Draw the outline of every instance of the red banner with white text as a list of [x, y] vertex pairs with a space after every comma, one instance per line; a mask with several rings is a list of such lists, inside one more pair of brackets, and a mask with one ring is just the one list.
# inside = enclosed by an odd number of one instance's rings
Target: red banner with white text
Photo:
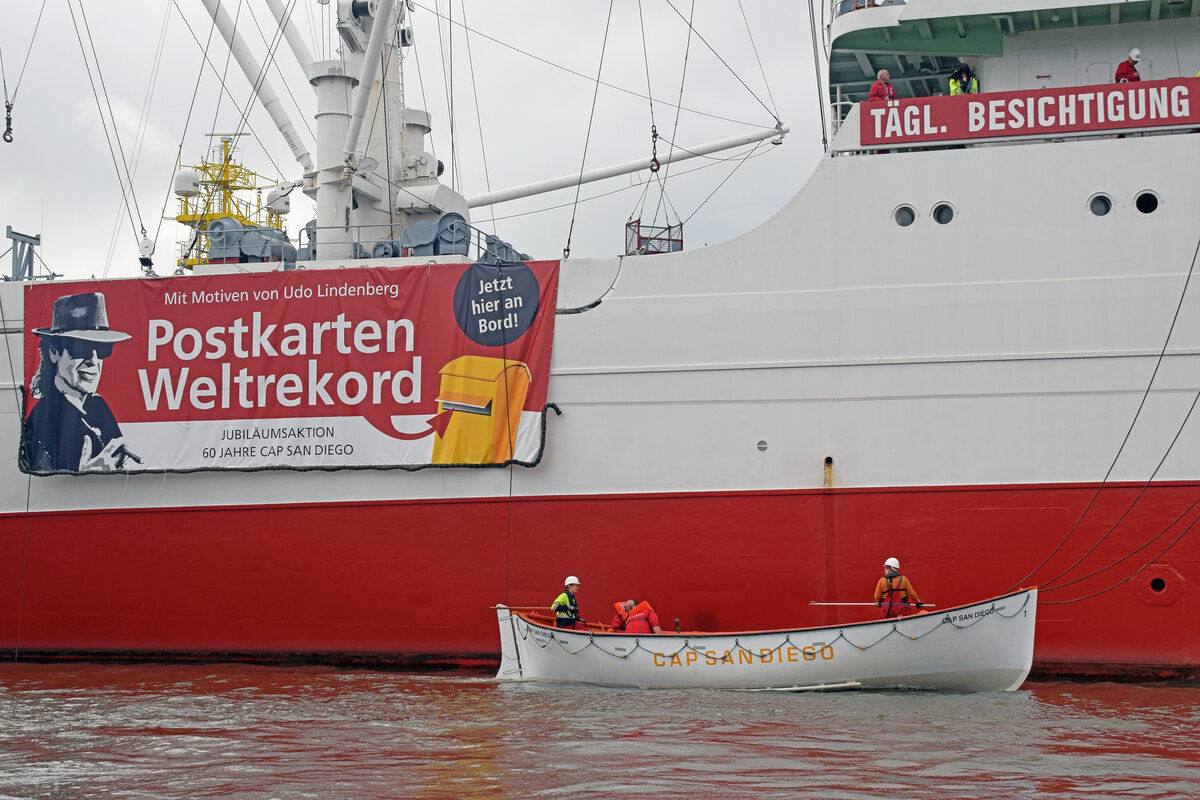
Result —
[[1200, 79], [1190, 78], [1093, 86], [862, 102], [860, 106], [860, 141], [863, 146], [902, 145], [929, 142], [985, 139], [1200, 125]]
[[303, 271], [119, 281], [39, 284], [26, 287], [24, 304], [26, 401], [20, 456], [21, 470], [37, 474], [62, 473], [268, 469], [415, 468], [433, 465], [535, 464], [540, 458], [558, 280], [558, 261]]

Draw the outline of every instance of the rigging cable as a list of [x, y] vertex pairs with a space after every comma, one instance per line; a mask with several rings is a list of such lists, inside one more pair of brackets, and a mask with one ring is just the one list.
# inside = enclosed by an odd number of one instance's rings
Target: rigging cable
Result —
[[[182, 164], [182, 149], [194, 110], [198, 92], [208, 57], [208, 51], [216, 24], [216, 19], [214, 16], [211, 21], [208, 36], [202, 48], [202, 57], [185, 120], [177, 148], [176, 164], [178, 169]], [[165, 193], [155, 237], [156, 241], [166, 216], [166, 211], [173, 189], [173, 178]], [[172, 4], [183, 19], [186, 26], [187, 22], [176, 2], [172, 0]], [[191, 241], [195, 242], [198, 237], [194, 235]], [[188, 252], [190, 253], [191, 245], [189, 245]], [[186, 256], [182, 260], [186, 260]]]
[[[1077, 530], [1095, 503], [1112, 473], [1129, 440], [1146, 403], [1160, 368], [1164, 360], [1168, 346], [1179, 318], [1180, 314], [1200, 252], [1200, 238], [1197, 243], [1177, 305], [1169, 328], [1156, 360], [1153, 372], [1140, 400], [1138, 407], [1119, 448], [1106, 473], [1082, 512], [1070, 529], [1050, 553], [1023, 578], [1016, 585], [1025, 584], [1056, 555]], [[1135, 503], [1150, 482], [1148, 480], [1133, 502]], [[1078, 560], [1068, 570], [1078, 565]], [[1055, 580], [1062, 577], [1061, 573]]]
[[824, 151], [828, 153], [828, 139], [826, 115], [826, 104], [823, 94], [821, 79], [821, 67], [819, 58], [814, 9], [814, 0], [808, 0], [808, 4], [814, 68], [814, 78], [817, 90], [816, 97], [820, 112], [820, 117], [822, 128], [822, 142]]
[[[1120, 579], [1092, 593], [1065, 600], [1052, 601], [1042, 600], [1040, 602], [1047, 605], [1066, 605], [1097, 597], [1127, 582], [1147, 567], [1143, 566], [1138, 567], [1127, 575]], [[1169, 544], [1150, 559], [1147, 564], [1152, 564], [1168, 552], [1185, 537], [1200, 520], [1198, 516], [1182, 530]], [[1178, 519], [1174, 523], [1158, 535], [1164, 533], [1177, 523]], [[1062, 584], [1059, 588], [1069, 584]], [[1195, 502], [1200, 503], [1200, 498]], [[1193, 503], [1193, 507], [1197, 504]]]
[[[1054, 583], [1064, 577], [1072, 570], [1083, 563], [1119, 526], [1133, 509], [1151, 484], [1182, 434], [1183, 430], [1200, 400], [1200, 390], [1195, 395], [1187, 413], [1180, 424], [1170, 444], [1153, 472], [1118, 519], [1093, 546], [1076, 559], [1074, 563], [1054, 577], [1042, 582], [1046, 591], [1054, 590], [1073, 584], [1102, 573], [1133, 556], [1165, 534], [1179, 521], [1180, 517], [1150, 539], [1117, 561], [1091, 573], [1060, 584]], [[1200, 502], [1199, 497], [1184, 513], [1184, 515]]]
[[[382, 94], [382, 102], [377, 105], [377, 114], [373, 117], [368, 139], [373, 132], [380, 106], [385, 109], [383, 126], [386, 179], [389, 186], [392, 182], [392, 163], [390, 137], [390, 127], [385, 110], [389, 108], [388, 73], [392, 54], [399, 54], [401, 65], [404, 57], [400, 53], [400, 30], [393, 32], [393, 45], [391, 50], [381, 54], [381, 62], [382, 78], [381, 82]], [[389, 195], [388, 206], [388, 232], [389, 236], [393, 235], [395, 221], [396, 205]], [[403, 92], [400, 100], [403, 104]]]
[[[738, 1], [739, 7], [746, 29], [748, 38], [763, 80], [766, 91], [772, 107], [775, 111], [775, 116], [778, 121], [778, 110], [776, 102], [774, 100], [760, 55], [753, 37], [752, 31], [741, 0]], [[810, 11], [812, 4], [812, 0], [810, 0]], [[689, 19], [689, 27], [691, 23]]]
[[[642, 0], [638, 0], [638, 12], [647, 88], [647, 96], [649, 103], [650, 128], [652, 151], [652, 157], [649, 163], [649, 168], [652, 178], [656, 178], [661, 165], [657, 157], [657, 149], [658, 135], [654, 115], [654, 104], [651, 83], [651, 72], [648, 60], [648, 47], [646, 41]], [[644, 210], [644, 204], [652, 181], [647, 181], [640, 199], [639, 204], [631, 214], [630, 219], [636, 214], [640, 220]], [[660, 187], [660, 198], [662, 189]]]
[[[681, 72], [679, 94], [678, 101], [675, 106], [675, 112], [671, 138], [672, 142], [676, 139], [682, 110], [683, 96], [689, 60], [693, 29], [691, 23], [694, 18], [695, 0], [692, 1], [688, 19], [686, 43]], [[662, 188], [653, 218], [656, 221], [665, 199], [665, 184], [670, 175], [673, 164], [669, 159], [664, 173], [660, 178]], [[670, 153], [674, 152], [675, 147], [672, 143]]]
[[[231, 52], [227, 54], [224, 71], [219, 71], [208, 55], [211, 42], [213, 21], [210, 26], [209, 38], [202, 44], [178, 5], [178, 0], [171, 0], [197, 46], [201, 48], [203, 59], [201, 67], [201, 75], [197, 79], [197, 91], [205, 64], [209, 67], [218, 80], [221, 90], [218, 94], [217, 107], [219, 108], [222, 98], [226, 96], [232, 101], [236, 101], [226, 82]], [[264, 151], [263, 155], [271, 164], [278, 174], [282, 175], [282, 171], [253, 127], [248, 125], [250, 134]], [[193, 98], [193, 105], [195, 101], [195, 92]], [[182, 148], [182, 139], [179, 147]], [[214, 113], [214, 126], [216, 121]]]
[[[260, 71], [251, 85], [251, 91], [244, 106], [240, 112], [239, 121], [232, 135], [232, 141], [245, 134], [245, 129], [249, 127], [249, 113], [265, 79], [268, 70], [274, 60], [276, 51], [283, 37], [283, 26], [280, 26], [268, 47], [264, 62], [260, 67]], [[216, 192], [210, 192], [206, 197], [201, 216], [207, 214]], [[283, 15], [284, 19], [289, 19], [297, 0], [290, 0]], [[234, 19], [234, 27], [236, 27], [243, 3], [239, 1], [238, 9]], [[282, 172], [268, 154], [268, 158], [279, 174], [282, 178]], [[216, 129], [216, 118], [220, 104], [218, 101], [218, 109], [214, 111], [213, 128]], [[232, 54], [231, 49], [226, 61], [226, 71]], [[232, 157], [233, 149], [231, 145], [228, 157]], [[222, 166], [227, 167], [229, 162], [225, 161]], [[193, 236], [193, 243], [199, 238]]]
[[[590, 83], [594, 83], [597, 79], [558, 64], [499, 40], [472, 28], [470, 32], [491, 42], [501, 47], [515, 52], [553, 68], [583, 79]], [[754, 127], [762, 127], [759, 123], [751, 122], [723, 116], [691, 108], [684, 108], [680, 110], [710, 119]], [[640, 93], [608, 82], [600, 81], [601, 86], [636, 98], [645, 99]], [[430, 9], [418, 2], [414, 2], [416, 6], [442, 17], [436, 9]], [[655, 101], [660, 104], [674, 107], [674, 104], [661, 100]]]
[[[241, 113], [239, 121], [235, 131], [238, 136], [242, 135], [249, 126], [249, 114], [260, 91], [266, 80], [268, 70], [274, 62], [279, 44], [283, 41], [284, 31], [282, 24], [277, 30], [268, 47], [264, 62], [251, 86], [251, 92]], [[289, 4], [285, 10], [284, 19], [289, 19], [297, 0], [289, 0]], [[281, 178], [283, 171], [279, 171]], [[239, 13], [241, 6], [239, 1]]]
[[691, 220], [700, 210], [721, 188], [749, 159], [764, 143], [764, 141], [756, 142], [752, 149], [744, 156], [743, 156], [729, 173], [692, 212], [683, 222], [684, 225]]
[[[414, 53], [414, 58], [421, 95], [421, 102], [428, 108], [430, 101], [425, 89], [423, 79], [423, 73], [420, 66], [419, 45], [414, 39], [413, 49]], [[436, 140], [431, 139], [430, 144], [430, 153], [437, 159]], [[404, 150], [404, 143], [402, 139], [401, 144], [401, 156], [405, 155]], [[438, 14], [439, 26], [439, 42], [440, 40], [440, 14]], [[405, 100], [407, 104], [407, 98]]]
[[[109, 120], [105, 118], [100, 102], [100, 94], [97, 90], [91, 67], [83, 41], [83, 35], [79, 28], [72, 0], [66, 0], [81, 49], [85, 66], [97, 105], [105, 135], [117, 175], [128, 217], [136, 240], [141, 219], [140, 210], [137, 211], [138, 223], [134, 222], [133, 213], [137, 205], [127, 165], [124, 164], [123, 149], [120, 162], [112, 144], [112, 138], [117, 138], [118, 149], [121, 149], [119, 134], [116, 130], [116, 121], [109, 102], [106, 88], [104, 93], [113, 127], [113, 137], [109, 136]], [[98, 61], [97, 59], [96, 70], [103, 90], [104, 84]], [[125, 180], [129, 181], [128, 194], [121, 172], [123, 166], [125, 170]], [[82, 0], [74, 0], [80, 4], [80, 16], [83, 16]], [[145, 227], [141, 224], [141, 235], [145, 236]], [[133, 208], [130, 207], [130, 196], [133, 196]], [[91, 50], [95, 59], [94, 42]], [[84, 17], [84, 26], [87, 30], [86, 16]], [[91, 42], [90, 29], [87, 36]]]
[[453, 0], [447, 0], [447, 37], [448, 41], [447, 54], [448, 69], [449, 69], [447, 82], [449, 111], [448, 116], [450, 132], [450, 146], [451, 150], [450, 159], [453, 173], [451, 186], [456, 191], [460, 190], [459, 180], [460, 172], [458, 160], [456, 109], [454, 99], [454, 75], [453, 34], [454, 28], [452, 16], [453, 10]]
[[[148, 126], [148, 121], [162, 61], [170, 14], [170, 6], [164, 6], [164, 14], [153, 66], [144, 99], [137, 132], [135, 136], [132, 159], [133, 163], [132, 175], [136, 175], [137, 167], [140, 161], [140, 156]], [[110, 242], [101, 276], [107, 278], [119, 239], [120, 221], [121, 215], [119, 209], [115, 216]], [[155, 242], [161, 226], [161, 218], [155, 233]]]
[[[479, 135], [484, 180], [487, 192], [491, 192], [491, 187], [489, 170], [478, 95], [477, 80], [476, 82], [471, 45], [470, 29], [467, 24], [465, 6], [465, 2], [460, 2], [462, 21], [464, 32], [464, 42], [466, 46], [472, 88], [475, 106], [475, 114]], [[488, 206], [488, 213], [494, 235], [499, 235], [495, 224], [494, 207]]]
[[[773, 118], [777, 125], [782, 123], [776, 113], [761, 100], [758, 96], [745, 82], [741, 77], [716, 51], [700, 33], [695, 31], [697, 38], [710, 50], [720, 63], [726, 67], [730, 73]], [[668, 6], [691, 28], [692, 24], [678, 11], [670, 0], [666, 0]]]
[[6, 76], [3, 66], [2, 54], [0, 54], [0, 79], [2, 79], [5, 98], [5, 129], [2, 137], [5, 142], [9, 143], [13, 142], [12, 121], [12, 111], [23, 77], [41, 21], [45, 6], [46, 0], [43, 0], [35, 25], [25, 57], [11, 96], [8, 91]]
[[[456, 133], [456, 124], [453, 91], [453, 24], [452, 17], [442, 14], [436, 7], [434, 11], [438, 19], [439, 45], [446, 41], [446, 45], [439, 48], [448, 112], [448, 123], [450, 131], [450, 161], [452, 172], [452, 188], [457, 191], [458, 170], [456, 162], [457, 154], [455, 145]], [[447, 0], [450, 13], [452, 13], [453, 0]], [[446, 33], [442, 31], [442, 20], [446, 21]]]
[[595, 111], [604, 59], [611, 22], [613, 6], [613, 0], [610, 0], [610, 5], [606, 19], [606, 25], [594, 88], [593, 97], [586, 136], [581, 161], [579, 179], [576, 184], [576, 193], [563, 256], [564, 260], [569, 258], [572, 235], [582, 182], [583, 175], [592, 126], [595, 118]]
[[[300, 105], [290, 87], [292, 82], [287, 79], [277, 61], [272, 60], [277, 75], [284, 89], [288, 95], [302, 122], [312, 138], [316, 140], [316, 134], [309, 123], [308, 115]], [[250, 16], [264, 45], [271, 47], [261, 25], [254, 14], [252, 6], [247, 6]], [[286, 8], [282, 22], [278, 24], [281, 31], [285, 25], [290, 23], [295, 7], [294, 1]]]

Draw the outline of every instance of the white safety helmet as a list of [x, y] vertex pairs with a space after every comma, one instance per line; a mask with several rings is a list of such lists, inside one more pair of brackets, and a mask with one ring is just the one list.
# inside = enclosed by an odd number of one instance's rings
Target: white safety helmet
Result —
[[888, 559], [884, 562], [884, 566], [894, 570], [899, 570], [899, 561], [893, 557]]
[[1139, 48], [1132, 48], [1129, 54], [1129, 58], [1134, 62], [1140, 61], [1141, 57], [1141, 53]]
[[569, 576], [565, 579], [564, 585], [568, 586], [571, 585], [579, 585], [580, 583], [579, 579], [575, 575]]

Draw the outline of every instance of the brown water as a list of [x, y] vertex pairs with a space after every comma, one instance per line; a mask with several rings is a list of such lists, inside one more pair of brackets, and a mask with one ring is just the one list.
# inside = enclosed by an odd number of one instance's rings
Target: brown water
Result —
[[706, 691], [647, 691], [495, 683], [483, 674], [422, 674], [221, 665], [72, 665], [0, 664], [0, 798], [572, 798], [1001, 798], [1200, 798], [1200, 688], [1151, 685], [1035, 683], [1011, 694], [848, 693], [816, 695]]

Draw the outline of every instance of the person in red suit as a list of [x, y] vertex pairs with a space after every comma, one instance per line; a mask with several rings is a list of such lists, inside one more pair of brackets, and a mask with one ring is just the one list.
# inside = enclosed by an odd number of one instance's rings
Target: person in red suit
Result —
[[1130, 82], [1137, 82], [1141, 80], [1140, 75], [1136, 67], [1141, 58], [1140, 50], [1134, 47], [1130, 52], [1128, 58], [1120, 63], [1117, 68], [1115, 74], [1115, 82], [1119, 83]]
[[871, 87], [869, 93], [868, 100], [892, 100], [896, 99], [896, 94], [894, 86], [890, 83], [890, 72], [886, 69], [881, 69], [877, 74], [877, 81]]
[[631, 600], [626, 603], [634, 603], [625, 620], [624, 632], [630, 634], [657, 634], [662, 633], [658, 616], [648, 602]]

